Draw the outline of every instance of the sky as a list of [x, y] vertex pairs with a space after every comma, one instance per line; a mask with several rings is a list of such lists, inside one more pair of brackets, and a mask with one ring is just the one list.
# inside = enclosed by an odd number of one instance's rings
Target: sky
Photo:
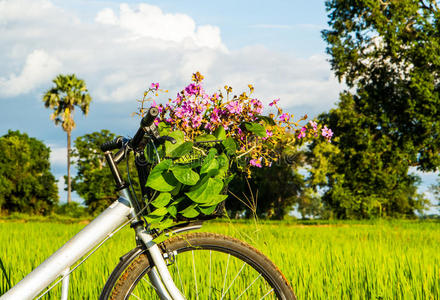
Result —
[[[61, 177], [66, 173], [66, 134], [49, 119], [51, 112], [43, 107], [42, 96], [52, 85], [52, 79], [58, 74], [74, 73], [85, 81], [93, 100], [87, 118], [77, 111], [75, 115], [77, 126], [72, 133], [73, 138], [106, 128], [119, 135], [133, 136], [140, 120], [130, 116], [137, 108], [137, 101], [151, 82], [159, 82], [162, 88], [170, 90], [161, 101], [173, 96], [190, 81], [192, 73], [199, 71], [205, 76], [204, 86], [207, 91], [214, 92], [228, 84], [238, 93], [246, 90], [249, 83], [255, 87], [255, 96], [266, 104], [278, 97], [283, 108], [299, 117], [307, 113], [310, 119], [335, 106], [339, 94], [344, 88], [333, 75], [325, 51], [326, 46], [319, 32], [327, 27], [327, 16], [323, 1], [314, 0], [240, 1], [227, 0], [220, 2], [194, 0], [160, 1], [40, 0], [0, 0], [0, 135], [5, 134], [10, 129], [23, 131], [43, 141], [52, 148], [51, 164], [60, 189], [65, 185]], [[422, 190], [435, 181], [436, 174], [421, 174], [423, 179]], [[65, 193], [61, 192], [61, 201], [65, 201]]]

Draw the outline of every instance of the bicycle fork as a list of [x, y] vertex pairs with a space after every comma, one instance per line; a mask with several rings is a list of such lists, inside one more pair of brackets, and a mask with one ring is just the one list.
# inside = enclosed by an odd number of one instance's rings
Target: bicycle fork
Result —
[[151, 259], [150, 263], [154, 263], [154, 267], [149, 271], [148, 275], [150, 279], [151, 283], [154, 287], [159, 297], [164, 300], [184, 300], [184, 297], [176, 286], [168, 270], [167, 265], [163, 256], [157, 244], [153, 240], [152, 236], [145, 230], [141, 224], [135, 228], [137, 237], [144, 243], [147, 248]]
[[[132, 227], [134, 228], [137, 238], [143, 243], [150, 255], [150, 264], [152, 267], [148, 274], [149, 278], [159, 297], [163, 300], [185, 300], [184, 297], [176, 286], [167, 267], [165, 260], [157, 244], [153, 241], [153, 237], [147, 231], [143, 225], [143, 221], [140, 221], [134, 210], [131, 211]], [[132, 207], [134, 202], [130, 192], [126, 187], [120, 191], [122, 197], [128, 199]]]

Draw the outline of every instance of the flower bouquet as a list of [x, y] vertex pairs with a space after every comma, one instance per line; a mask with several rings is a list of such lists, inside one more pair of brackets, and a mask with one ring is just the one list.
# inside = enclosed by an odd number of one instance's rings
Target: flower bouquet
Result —
[[146, 218], [151, 223], [166, 227], [176, 220], [201, 218], [218, 213], [220, 204], [227, 198], [227, 185], [237, 172], [244, 172], [251, 178], [253, 168], [269, 167], [279, 159], [282, 152], [287, 149], [294, 148], [311, 139], [322, 138], [330, 141], [333, 134], [331, 130], [312, 120], [300, 127], [300, 122], [306, 121], [307, 115], [295, 121], [293, 115], [284, 112], [278, 105], [279, 98], [269, 103], [269, 109], [274, 111], [263, 115], [264, 109], [261, 101], [252, 97], [254, 87], [249, 85], [249, 91], [234, 96], [231, 87], [225, 86], [223, 90], [209, 95], [203, 88], [203, 76], [198, 72], [192, 75], [192, 82], [166, 104], [158, 104], [150, 95], [157, 97], [160, 91], [158, 83], [153, 83], [144, 94], [138, 114], [142, 117], [146, 111], [147, 104], [158, 108], [161, 116], [155, 121], [162, 136], [169, 136], [175, 139], [176, 143], [166, 142], [157, 148], [152, 143], [146, 147], [145, 156], [153, 166], [146, 183], [153, 195], [148, 203], [151, 209]]

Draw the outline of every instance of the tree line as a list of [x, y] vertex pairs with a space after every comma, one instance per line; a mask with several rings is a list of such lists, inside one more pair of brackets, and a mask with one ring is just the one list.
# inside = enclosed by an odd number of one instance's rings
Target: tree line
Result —
[[[427, 207], [428, 201], [417, 189], [421, 179], [409, 171], [414, 167], [421, 171], [439, 171], [440, 160], [440, 11], [436, 1], [405, 1], [328, 0], [326, 4], [329, 28], [321, 32], [326, 43], [332, 69], [347, 89], [341, 92], [335, 108], [318, 116], [319, 121], [328, 125], [336, 133], [332, 143], [315, 142], [293, 153], [286, 154], [272, 167], [255, 171], [252, 179], [238, 176], [229, 184], [230, 198], [225, 205], [231, 217], [257, 217], [282, 219], [295, 207], [303, 217], [343, 218], [413, 217]], [[71, 114], [77, 106], [86, 115], [91, 99], [84, 82], [73, 75], [60, 75], [54, 81], [54, 85], [43, 97], [44, 104], [53, 110], [52, 119], [66, 131], [68, 140], [68, 174], [66, 178], [69, 199], [71, 188], [81, 196], [90, 214], [95, 214], [116, 199], [112, 178], [98, 147], [102, 142], [115, 138], [114, 134], [105, 130], [88, 134], [76, 139], [72, 151], [70, 147], [70, 134], [75, 125]], [[11, 131], [0, 139], [0, 147], [4, 154], [0, 167], [0, 209], [8, 211], [18, 210], [37, 213], [47, 213], [57, 202], [55, 180], [49, 169], [49, 149], [40, 142], [22, 133]], [[76, 157], [77, 174], [70, 180], [70, 156]], [[433, 193], [440, 197], [440, 181], [432, 189]], [[132, 176], [133, 183], [138, 185], [136, 176]]]

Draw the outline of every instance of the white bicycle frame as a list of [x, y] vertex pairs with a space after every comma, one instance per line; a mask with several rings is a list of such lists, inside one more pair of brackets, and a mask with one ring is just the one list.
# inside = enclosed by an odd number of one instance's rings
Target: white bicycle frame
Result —
[[[36, 297], [55, 280], [61, 276], [62, 284], [61, 300], [67, 299], [68, 281], [71, 267], [82, 257], [88, 253], [94, 248], [107, 239], [112, 236], [113, 232], [125, 224], [130, 222], [139, 224], [139, 220], [134, 212], [131, 194], [127, 187], [121, 191], [121, 196], [95, 219], [84, 228], [18, 283], [3, 295], [0, 298], [2, 300], [32, 299]], [[156, 243], [153, 241], [153, 237], [147, 232], [143, 226], [139, 225], [135, 227], [137, 239], [143, 243], [149, 252], [154, 266], [148, 274], [152, 284], [161, 299], [180, 300], [184, 298], [176, 286], [168, 270], [166, 262]]]

